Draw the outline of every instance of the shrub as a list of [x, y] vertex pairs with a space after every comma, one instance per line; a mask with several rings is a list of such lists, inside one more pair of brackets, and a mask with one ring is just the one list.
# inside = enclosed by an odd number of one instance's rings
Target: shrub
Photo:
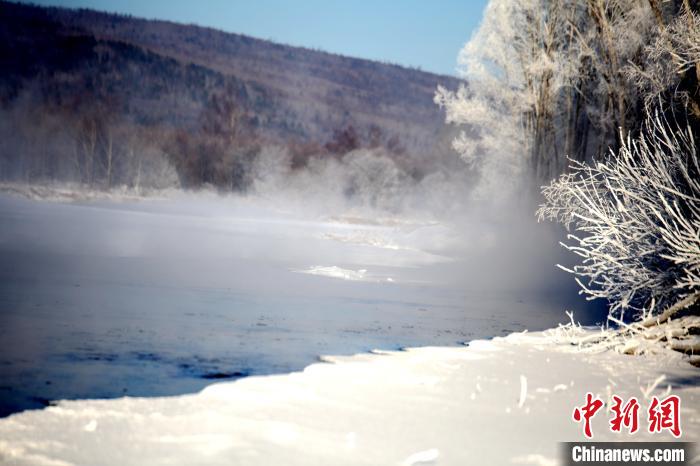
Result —
[[566, 236], [571, 243], [563, 246], [581, 257], [581, 263], [566, 271], [573, 273], [583, 293], [590, 299], [605, 298], [610, 302], [610, 314], [622, 319], [629, 310], [634, 317], [649, 321], [662, 321], [680, 310], [697, 305], [700, 297], [700, 170], [697, 145], [690, 127], [674, 127], [658, 115], [647, 119], [639, 138], [625, 138], [618, 151], [610, 153], [607, 158], [590, 165], [572, 161], [571, 172], [561, 176], [542, 190], [545, 200], [537, 212], [539, 220], [549, 219], [560, 222], [573, 233]]

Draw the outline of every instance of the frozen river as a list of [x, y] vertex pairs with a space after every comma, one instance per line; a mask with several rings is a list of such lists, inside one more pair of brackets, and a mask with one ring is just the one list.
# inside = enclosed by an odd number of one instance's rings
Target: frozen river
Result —
[[[195, 392], [216, 380], [299, 370], [325, 354], [350, 354], [378, 348], [393, 349], [407, 346], [450, 345], [525, 328], [542, 329], [562, 321], [564, 309], [578, 309], [579, 320], [588, 324], [600, 316], [582, 311], [582, 303], [571, 295], [551, 295], [538, 278], [540, 262], [511, 267], [493, 255], [497, 249], [488, 235], [460, 236], [458, 229], [433, 221], [364, 217], [358, 214], [301, 216], [273, 210], [250, 200], [206, 197], [161, 201], [67, 204], [28, 200], [0, 195], [0, 415], [43, 406], [55, 399], [168, 395]], [[517, 285], [492, 279], [508, 275], [531, 276]], [[562, 289], [560, 282], [550, 288]]]

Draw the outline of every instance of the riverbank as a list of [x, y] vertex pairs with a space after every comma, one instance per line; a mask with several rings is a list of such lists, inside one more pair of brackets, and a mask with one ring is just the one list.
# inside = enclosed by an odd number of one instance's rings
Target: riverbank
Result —
[[516, 464], [559, 465], [559, 442], [584, 440], [582, 425], [572, 420], [573, 409], [584, 404], [587, 391], [608, 402], [614, 394], [626, 400], [635, 395], [640, 401], [640, 429], [636, 434], [612, 433], [608, 425], [611, 414], [603, 409], [592, 420], [594, 441], [641, 440], [674, 441], [669, 432], [647, 433], [646, 409], [652, 396], [678, 395], [681, 399], [681, 441], [696, 441], [700, 434], [700, 374], [682, 354], [668, 350], [633, 357], [613, 351], [585, 351], [554, 331], [538, 333], [515, 333], [506, 337], [475, 341], [464, 347], [429, 347], [335, 358], [330, 356], [300, 372], [284, 375], [253, 377], [209, 386], [197, 394], [172, 397], [66, 401], [39, 411], [28, 411], [0, 420], [0, 461], [4, 464], [106, 465], [145, 464], [346, 464], [350, 465], [407, 464]]

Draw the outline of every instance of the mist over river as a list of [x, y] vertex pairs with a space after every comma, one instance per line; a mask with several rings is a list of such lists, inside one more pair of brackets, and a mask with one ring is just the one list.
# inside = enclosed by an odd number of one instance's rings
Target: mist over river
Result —
[[587, 325], [601, 320], [601, 314], [576, 295], [570, 279], [554, 269], [556, 243], [547, 238], [541, 244], [555, 245], [544, 255], [522, 230], [478, 223], [450, 222], [407, 216], [379, 216], [356, 211], [307, 215], [271, 208], [269, 204], [252, 198], [184, 195], [167, 200], [58, 203], [0, 195], [0, 415], [44, 406], [54, 399], [168, 395], [195, 392], [215, 381], [300, 370], [323, 355], [427, 345], [452, 345], [520, 330], [549, 328], [566, 319], [564, 309], [573, 309], [578, 320]]

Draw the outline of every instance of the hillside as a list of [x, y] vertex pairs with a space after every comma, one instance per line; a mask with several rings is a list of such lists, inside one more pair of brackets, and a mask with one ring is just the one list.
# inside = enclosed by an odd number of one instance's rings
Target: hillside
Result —
[[[244, 184], [245, 167], [262, 145], [277, 144], [290, 148], [296, 165], [303, 165], [309, 156], [330, 153], [340, 154], [359, 147], [380, 147], [403, 159], [413, 173], [429, 170], [430, 156], [443, 130], [443, 117], [432, 99], [438, 83], [454, 89], [458, 84], [456, 79], [392, 65], [279, 44], [207, 28], [91, 11], [49, 8], [0, 1], [0, 103], [4, 115], [0, 120], [0, 132], [8, 143], [0, 155], [0, 177], [42, 178], [63, 171], [90, 183], [96, 178], [111, 178], [143, 167], [134, 153], [161, 152], [160, 157], [173, 165], [181, 182], [187, 185], [206, 183], [236, 188]], [[47, 149], [64, 155], [47, 155]]]
[[85, 10], [50, 9], [47, 13], [52, 18], [70, 27], [89, 31], [97, 37], [135, 44], [185, 63], [194, 63], [244, 80], [280, 92], [284, 101], [304, 123], [304, 131], [313, 137], [329, 137], [334, 129], [350, 123], [366, 126], [374, 124], [400, 134], [406, 142], [421, 144], [420, 137], [432, 135], [441, 122], [440, 113], [433, 103], [433, 97], [437, 83], [456, 88], [457, 79], [392, 65], [277, 44], [272, 42], [191, 25], [184, 25], [161, 21], [152, 21]]

